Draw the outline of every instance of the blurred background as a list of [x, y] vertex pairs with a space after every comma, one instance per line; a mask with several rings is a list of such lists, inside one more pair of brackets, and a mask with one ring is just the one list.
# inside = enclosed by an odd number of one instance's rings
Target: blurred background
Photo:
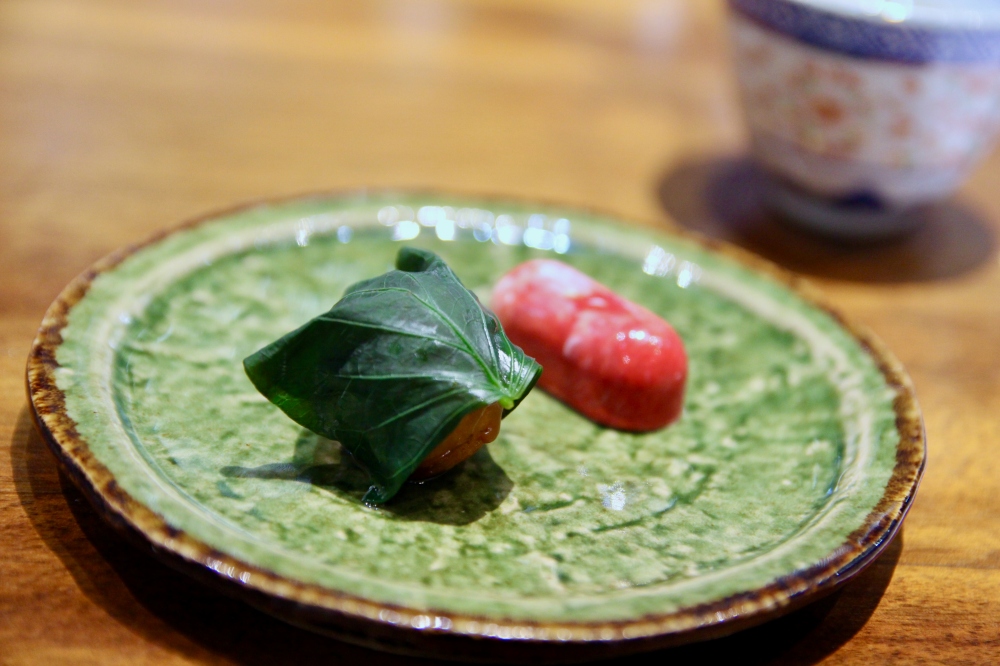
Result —
[[599, 208], [656, 228], [685, 228], [742, 245], [815, 280], [833, 303], [880, 335], [914, 376], [931, 438], [931, 466], [904, 533], [882, 559], [842, 594], [790, 618], [726, 641], [670, 654], [682, 660], [734, 655], [750, 663], [961, 661], [1000, 650], [999, 464], [990, 452], [1000, 437], [1000, 260], [1000, 154], [990, 153], [955, 197], [927, 212], [927, 222], [909, 236], [873, 245], [833, 243], [789, 226], [762, 205], [760, 174], [751, 163], [727, 42], [724, 3], [719, 0], [350, 0], [336, 2], [247, 0], [0, 0], [0, 442], [0, 516], [5, 544], [0, 555], [0, 663], [275, 663], [294, 656], [303, 664], [335, 658], [402, 664], [406, 661], [314, 637], [210, 592], [132, 551], [97, 520], [65, 480], [33, 430], [23, 398], [23, 362], [44, 310], [67, 282], [99, 257], [192, 217], [250, 200], [322, 190], [397, 187], [502, 195]]
[[[776, 226], [760, 209], [757, 176], [745, 161], [746, 137], [727, 48], [723, 3], [716, 0], [627, 0], [622, 2], [541, 0], [286, 2], [94, 2], [9, 0], [0, 5], [0, 65], [3, 69], [0, 127], [0, 188], [20, 195], [3, 197], [1, 214], [30, 222], [5, 231], [9, 244], [43, 226], [92, 259], [184, 218], [249, 199], [326, 189], [417, 186], [477, 193], [507, 194], [598, 207], [645, 220], [671, 221], [741, 243], [794, 269], [838, 278], [894, 281], [940, 277], [964, 272], [985, 261], [996, 245], [974, 195], [938, 214], [923, 234], [887, 251], [834, 248]], [[988, 191], [991, 168], [977, 170], [968, 191]], [[78, 269], [53, 275], [48, 294]]]
[[[449, 2], [421, 0], [293, 2], [4, 2], [3, 7], [3, 184], [21, 190], [44, 185], [66, 197], [33, 214], [39, 220], [70, 209], [85, 217], [92, 197], [115, 197], [101, 202], [135, 224], [138, 236], [208, 208], [248, 199], [317, 189], [417, 185], [565, 200], [651, 218], [661, 217], [654, 180], [685, 156], [740, 150], [743, 134], [720, 27], [721, 3], [674, 0]], [[102, 219], [76, 218], [83, 243], [101, 228]]]

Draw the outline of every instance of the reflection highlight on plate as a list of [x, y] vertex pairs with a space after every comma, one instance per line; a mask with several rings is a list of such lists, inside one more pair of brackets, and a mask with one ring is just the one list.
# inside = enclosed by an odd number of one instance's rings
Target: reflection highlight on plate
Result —
[[436, 237], [443, 241], [455, 241], [463, 230], [470, 231], [477, 241], [513, 246], [522, 245], [531, 248], [565, 254], [570, 250], [571, 244], [570, 236], [571, 222], [564, 217], [553, 218], [537, 213], [521, 215], [507, 214], [494, 215], [490, 210], [472, 208], [456, 208], [448, 206], [423, 206], [415, 210], [408, 206], [384, 206], [377, 212], [377, 219], [383, 225], [392, 228], [392, 239], [398, 241], [414, 240], [420, 236], [422, 228], [433, 229]]
[[687, 260], [678, 261], [676, 257], [659, 246], [654, 245], [645, 256], [642, 267], [643, 272], [650, 276], [665, 277], [675, 273], [677, 285], [682, 288], [686, 288], [697, 282], [701, 276], [702, 270], [697, 264]]

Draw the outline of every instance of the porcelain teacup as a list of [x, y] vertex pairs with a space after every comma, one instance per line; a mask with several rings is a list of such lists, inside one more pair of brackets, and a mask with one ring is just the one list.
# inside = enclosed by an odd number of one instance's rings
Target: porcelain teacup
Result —
[[1000, 3], [992, 0], [729, 0], [732, 49], [754, 158], [770, 176], [769, 202], [795, 222], [828, 235], [869, 240], [894, 234], [918, 224], [920, 207], [951, 196], [990, 146], [1000, 126]]

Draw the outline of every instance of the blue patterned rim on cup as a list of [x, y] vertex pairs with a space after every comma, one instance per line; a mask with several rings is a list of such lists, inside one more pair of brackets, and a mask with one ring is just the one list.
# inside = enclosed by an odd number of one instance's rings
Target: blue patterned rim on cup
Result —
[[830, 7], [793, 0], [730, 0], [730, 6], [745, 16], [771, 29], [789, 36], [807, 44], [858, 57], [908, 63], [961, 62], [1000, 63], [1000, 24], [976, 25], [972, 22], [963, 22], [935, 24], [908, 20], [892, 21], [860, 13], [840, 13]]

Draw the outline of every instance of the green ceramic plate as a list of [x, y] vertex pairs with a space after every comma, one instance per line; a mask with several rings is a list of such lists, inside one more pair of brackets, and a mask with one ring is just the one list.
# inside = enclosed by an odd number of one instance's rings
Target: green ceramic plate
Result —
[[[549, 206], [432, 195], [387, 194], [362, 196], [320, 196], [252, 206], [194, 223], [143, 246], [110, 257], [69, 286], [46, 316], [29, 365], [29, 387], [39, 423], [61, 461], [108, 519], [178, 566], [295, 622], [395, 649], [506, 659], [527, 652], [549, 659], [591, 657], [715, 635], [760, 621], [831, 588], [868, 563], [895, 532], [914, 492], [924, 461], [923, 430], [909, 383], [901, 369], [871, 337], [846, 324], [782, 274], [734, 251], [637, 228], [602, 215]], [[518, 263], [536, 256], [559, 257], [670, 321], [685, 341], [691, 372], [681, 421], [657, 433], [631, 434], [600, 428], [537, 389], [506, 419], [498, 440], [442, 479], [409, 487], [382, 509], [361, 504], [369, 479], [333, 443], [300, 428], [255, 391], [240, 366], [244, 357], [332, 306], [349, 284], [388, 271], [401, 242], [438, 252], [486, 304], [496, 278]]]

